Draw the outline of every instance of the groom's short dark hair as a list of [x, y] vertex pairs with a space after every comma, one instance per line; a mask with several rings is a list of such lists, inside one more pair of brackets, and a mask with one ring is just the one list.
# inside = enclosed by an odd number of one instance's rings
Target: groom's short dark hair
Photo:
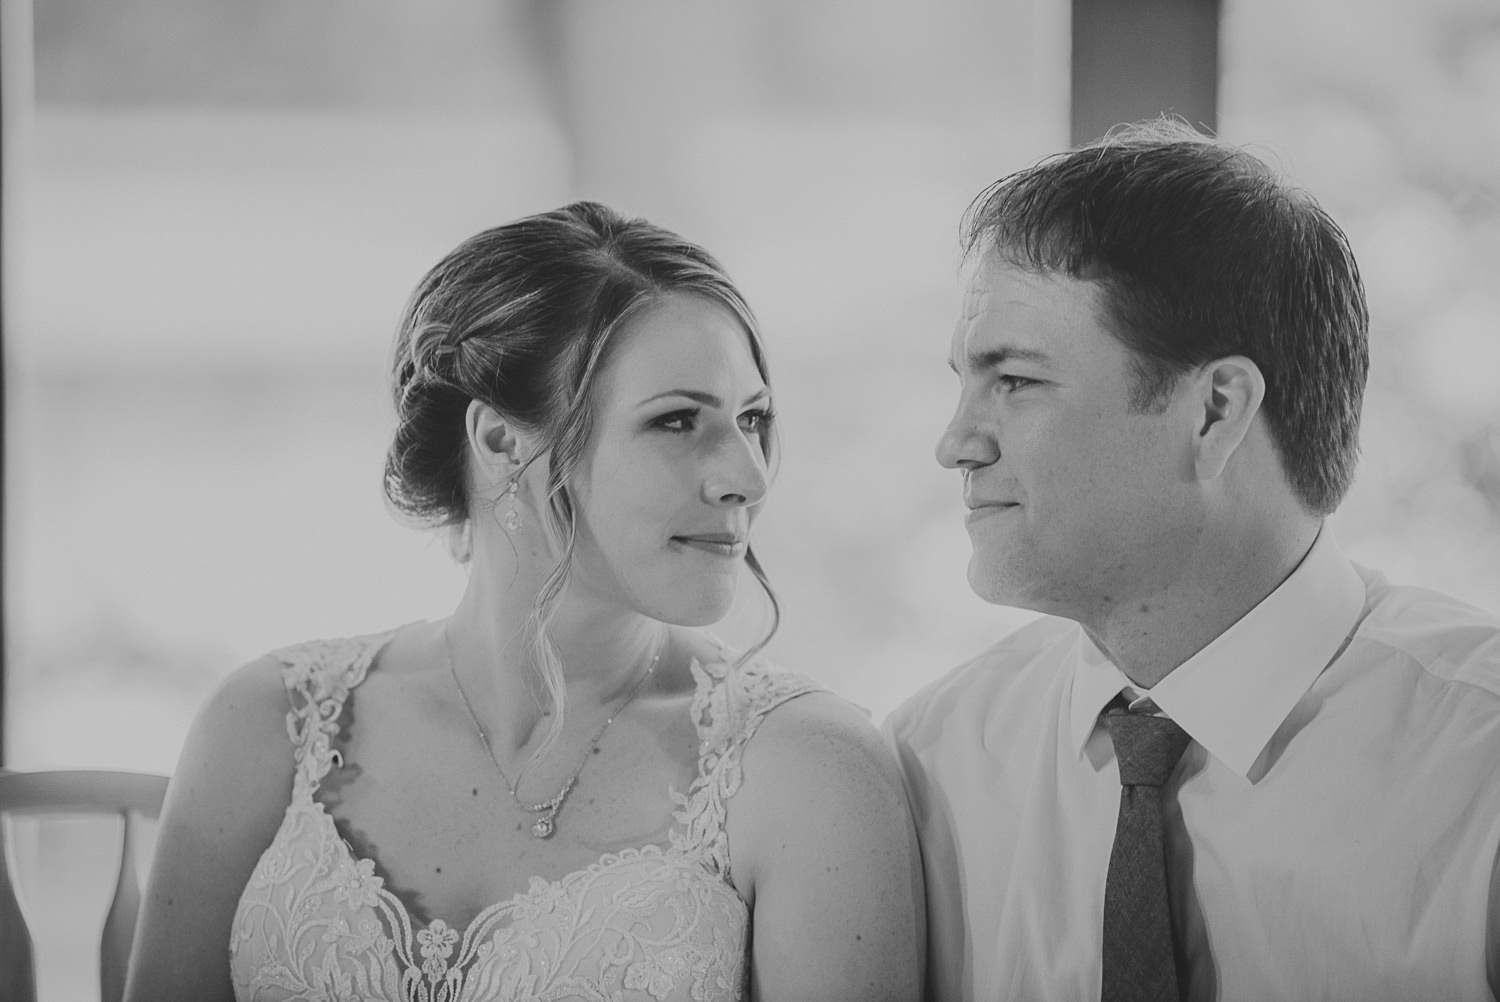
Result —
[[1309, 194], [1284, 182], [1261, 159], [1168, 119], [1119, 128], [1094, 143], [1054, 156], [991, 184], [971, 205], [964, 221], [964, 253], [993, 252], [1016, 267], [1096, 282], [1103, 291], [1106, 327], [1134, 353], [1134, 404], [1144, 411], [1163, 404], [1179, 375], [1214, 358], [1242, 354], [1260, 366], [1267, 384], [1262, 411], [1292, 488], [1307, 510], [1324, 515], [1336, 508], [1352, 481], [1357, 455], [1360, 408], [1368, 367], [1368, 312], [1359, 272], [1345, 235]]

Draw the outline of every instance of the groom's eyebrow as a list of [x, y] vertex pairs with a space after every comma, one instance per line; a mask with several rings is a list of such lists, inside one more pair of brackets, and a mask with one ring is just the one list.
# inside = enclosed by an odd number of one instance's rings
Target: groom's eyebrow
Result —
[[[966, 352], [964, 359], [966, 367], [972, 372], [977, 372], [998, 367], [1010, 361], [1023, 361], [1043, 365], [1051, 364], [1051, 356], [1041, 350], [1016, 346], [1004, 346], [997, 348], [981, 351]], [[957, 369], [950, 359], [949, 365], [956, 373]]]

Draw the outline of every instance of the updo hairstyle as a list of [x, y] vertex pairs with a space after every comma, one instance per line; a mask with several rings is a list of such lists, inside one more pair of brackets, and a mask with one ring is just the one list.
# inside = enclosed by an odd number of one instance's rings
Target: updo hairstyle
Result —
[[[762, 341], [754, 315], [721, 266], [706, 250], [644, 219], [626, 217], [601, 204], [583, 201], [480, 232], [457, 247], [424, 276], [407, 303], [393, 346], [392, 371], [397, 427], [385, 461], [384, 493], [397, 511], [425, 527], [459, 527], [475, 517], [477, 504], [493, 509], [499, 499], [470, 496], [465, 418], [471, 399], [488, 404], [514, 426], [535, 436], [541, 447], [526, 463], [548, 456], [548, 522], [564, 544], [564, 554], [540, 591], [528, 625], [544, 688], [555, 711], [554, 732], [561, 726], [563, 688], [560, 664], [546, 628], [569, 575], [576, 535], [574, 505], [567, 486], [592, 431], [591, 390], [625, 321], [670, 294], [693, 294], [723, 306], [740, 321], [761, 378], [770, 386]], [[766, 645], [779, 623], [779, 607], [757, 556], [747, 549], [746, 563], [772, 603], [770, 629], [745, 655], [747, 659]], [[774, 432], [769, 426], [760, 432], [761, 449], [769, 464], [774, 456]]]

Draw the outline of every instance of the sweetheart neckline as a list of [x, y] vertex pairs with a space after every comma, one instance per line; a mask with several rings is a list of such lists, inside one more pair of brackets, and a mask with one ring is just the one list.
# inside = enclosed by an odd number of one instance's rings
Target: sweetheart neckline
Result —
[[[472, 934], [493, 918], [524, 903], [534, 903], [556, 895], [579, 879], [604, 872], [620, 864], [647, 858], [683, 862], [712, 886], [719, 886], [748, 910], [748, 906], [737, 889], [723, 877], [714, 873], [703, 862], [704, 853], [678, 849], [674, 846], [649, 843], [604, 853], [586, 866], [572, 870], [553, 880], [534, 875], [529, 879], [527, 888], [486, 906], [462, 927], [450, 923], [444, 918], [435, 916], [427, 923], [419, 925], [402, 900], [387, 888], [385, 878], [373, 873], [373, 868], [379, 864], [375, 858], [359, 855], [338, 831], [335, 819], [322, 802], [313, 797], [309, 791], [305, 800], [317, 816], [325, 834], [356, 870], [361, 863], [369, 863], [375, 892], [398, 912], [405, 927], [414, 934], [439, 926], [460, 932], [462, 941], [467, 942]], [[295, 800], [289, 806], [289, 810], [298, 806]]]
[[[558, 976], [595, 987], [597, 976], [679, 980], [686, 957], [694, 975], [713, 978], [712, 997], [740, 997], [751, 908], [731, 881], [724, 810], [742, 781], [740, 754], [766, 714], [787, 700], [821, 688], [812, 680], [765, 664], [742, 668], [738, 660], [689, 661], [696, 688], [689, 712], [699, 738], [698, 773], [684, 794], [668, 786], [675, 805], [663, 841], [624, 847], [551, 880], [532, 875], [526, 886], [482, 908], [459, 928], [438, 917], [419, 927], [404, 903], [374, 871], [378, 856], [360, 856], [339, 832], [333, 812], [314, 795], [340, 754], [332, 746], [348, 694], [362, 681], [391, 634], [301, 644], [276, 653], [292, 705], [286, 719], [297, 762], [292, 794], [281, 826], [240, 897], [230, 949], [238, 992], [274, 985], [301, 992], [311, 986], [369, 982], [384, 978], [381, 997], [455, 997], [472, 978], [486, 986], [503, 971], [522, 980]], [[625, 937], [598, 960], [572, 956], [580, 944], [594, 950], [603, 941], [573, 942], [573, 934], [599, 936]], [[641, 938], [637, 922], [648, 915], [671, 925], [669, 939]]]
[[[530, 878], [527, 888], [481, 909], [461, 930], [465, 941], [481, 923], [504, 909], [557, 892], [580, 877], [603, 871], [629, 854], [654, 849], [663, 860], [673, 858], [674, 845], [648, 844], [605, 853], [584, 867], [570, 871], [553, 880], [535, 876]], [[332, 838], [352, 866], [369, 863], [377, 894], [397, 908], [405, 927], [415, 932], [419, 929], [429, 930], [440, 923], [444, 929], [458, 929], [439, 916], [419, 927], [402, 900], [385, 887], [386, 880], [372, 872], [379, 862], [375, 857], [360, 856], [339, 832], [334, 817], [315, 795], [325, 775], [321, 774], [298, 783], [287, 811], [296, 806], [299, 795], [315, 808], [320, 821], [326, 826], [324, 834]], [[365, 647], [351, 665], [356, 675], [345, 686], [351, 691], [369, 674], [380, 654], [401, 630], [416, 624], [411, 623], [378, 634], [354, 639], [366, 641]], [[705, 846], [697, 845], [677, 852], [675, 857], [692, 862], [712, 884], [720, 884], [749, 911], [743, 897], [729, 880], [728, 871], [716, 873], [704, 861], [709, 856]], [[687, 808], [697, 788], [710, 782], [709, 752], [701, 732], [696, 774], [685, 795], [678, 794], [674, 784], [668, 787], [669, 798]], [[689, 658], [689, 670], [695, 679], [695, 705], [704, 686], [698, 674], [707, 672], [708, 665], [727, 665], [728, 649], [724, 642], [711, 634], [705, 634], [718, 648], [719, 659], [706, 662], [693, 653]], [[675, 810], [667, 834], [669, 841], [677, 825], [689, 825]], [[331, 739], [339, 730], [335, 713], [329, 722], [335, 725], [326, 735]], [[340, 755], [335, 749], [330, 757]]]
[[[486, 921], [523, 902], [538, 900], [557, 893], [581, 877], [600, 872], [625, 858], [626, 854], [652, 849], [664, 860], [674, 858], [672, 845], [648, 844], [605, 853], [584, 867], [570, 871], [551, 881], [535, 875], [529, 879], [527, 888], [481, 909], [460, 931], [464, 943]], [[445, 929], [459, 929], [439, 916], [419, 927], [402, 900], [387, 888], [385, 879], [372, 872], [380, 863], [375, 857], [359, 855], [337, 829], [335, 818], [315, 795], [322, 782], [322, 774], [295, 789], [289, 811], [295, 804], [300, 793], [314, 808], [326, 832], [353, 867], [368, 862], [377, 894], [397, 911], [404, 927], [414, 935], [420, 930], [430, 930], [440, 924]], [[675, 857], [691, 862], [712, 884], [722, 885], [732, 897], [748, 910], [743, 897], [729, 880], [727, 871], [718, 875], [705, 863], [706, 847], [699, 845], [677, 852]], [[685, 795], [677, 793], [675, 784], [668, 787], [668, 796], [686, 808], [698, 788], [710, 782], [709, 754], [701, 734], [696, 774]], [[352, 691], [373, 668], [378, 657], [402, 626], [375, 637], [357, 661], [357, 675], [348, 686]], [[717, 637], [710, 637], [719, 647], [720, 659], [706, 664], [695, 654], [689, 657], [689, 670], [698, 682], [694, 689], [703, 689], [698, 674], [707, 671], [707, 664], [726, 664], [727, 647]], [[689, 825], [674, 809], [667, 836], [669, 840], [678, 825]]]

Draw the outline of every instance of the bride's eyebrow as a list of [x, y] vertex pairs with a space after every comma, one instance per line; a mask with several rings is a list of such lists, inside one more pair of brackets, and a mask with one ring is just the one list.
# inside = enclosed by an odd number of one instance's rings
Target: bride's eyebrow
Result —
[[667, 390], [653, 395], [641, 401], [639, 406], [644, 407], [664, 398], [675, 397], [684, 397], [703, 405], [716, 408], [723, 406], [723, 402], [718, 396], [706, 392], [679, 388]]
[[[655, 394], [643, 401], [637, 406], [644, 407], [664, 398], [673, 397], [684, 397], [705, 406], [721, 409], [724, 405], [723, 399], [716, 395], [702, 391], [685, 389], [672, 389]], [[752, 403], [769, 396], [769, 388], [763, 387], [744, 402]]]

